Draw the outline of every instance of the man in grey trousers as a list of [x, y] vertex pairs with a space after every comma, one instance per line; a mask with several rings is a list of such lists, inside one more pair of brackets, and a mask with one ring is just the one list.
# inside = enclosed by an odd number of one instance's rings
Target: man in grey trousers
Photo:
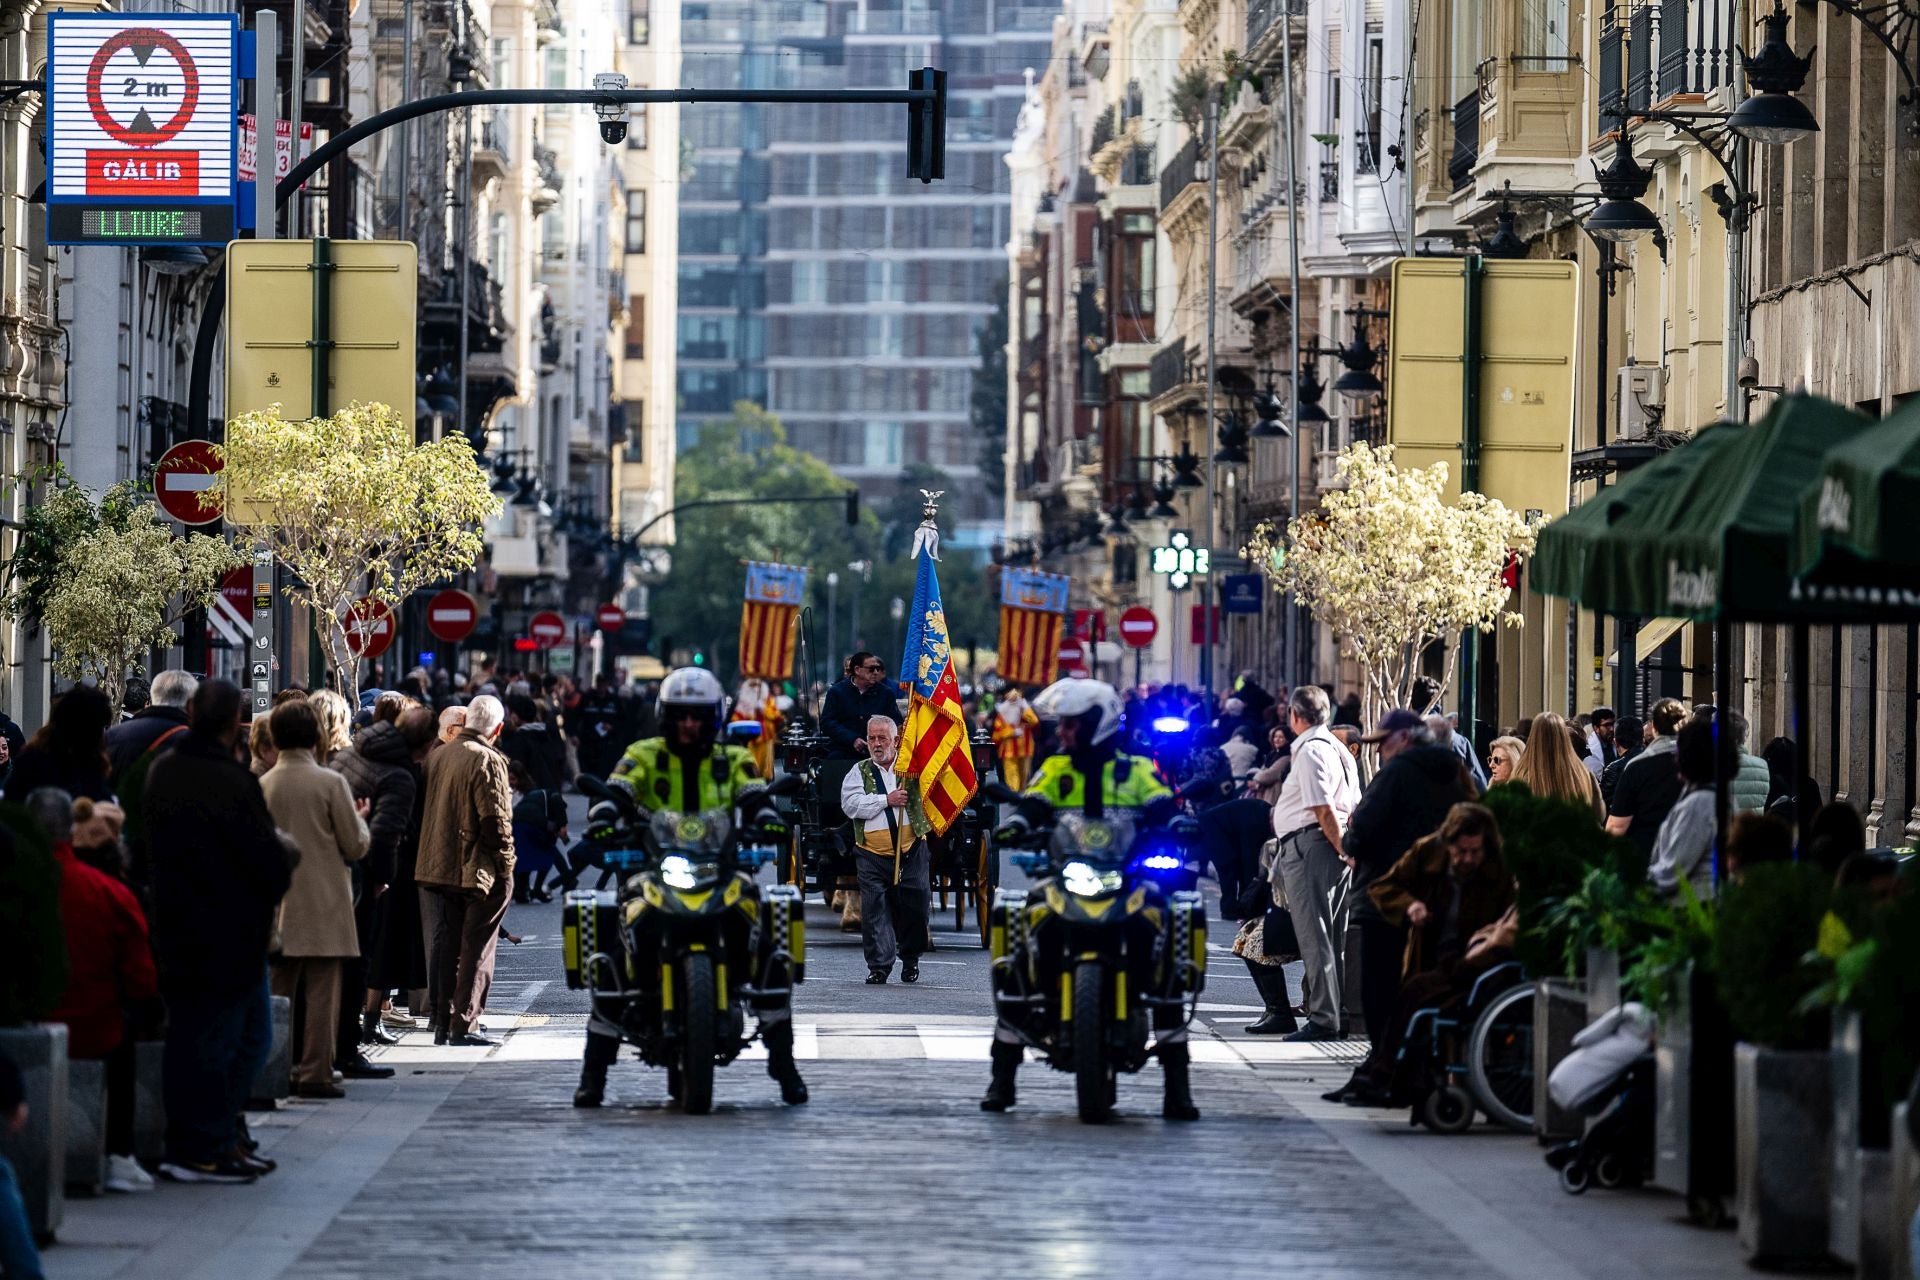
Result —
[[1356, 764], [1350, 751], [1329, 731], [1330, 705], [1324, 690], [1310, 685], [1294, 690], [1289, 700], [1292, 764], [1273, 812], [1273, 828], [1279, 844], [1273, 875], [1282, 888], [1294, 924], [1305, 969], [1303, 985], [1308, 1024], [1284, 1038], [1292, 1042], [1341, 1039], [1342, 980], [1352, 869], [1341, 842], [1360, 795]]
[[854, 857], [862, 903], [860, 920], [870, 985], [885, 984], [897, 954], [903, 983], [917, 982], [920, 956], [929, 942], [930, 858], [926, 837], [931, 828], [921, 804], [917, 779], [899, 777], [896, 772], [898, 745], [897, 729], [890, 718], [877, 714], [869, 720], [865, 739], [870, 755], [846, 775], [841, 792], [842, 809], [855, 826], [858, 842]]

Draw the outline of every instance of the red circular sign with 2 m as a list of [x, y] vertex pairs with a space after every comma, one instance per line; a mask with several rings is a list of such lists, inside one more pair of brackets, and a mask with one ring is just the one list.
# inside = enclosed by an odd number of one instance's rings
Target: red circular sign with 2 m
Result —
[[93, 120], [111, 139], [137, 150], [126, 152], [90, 150], [87, 156], [87, 186], [90, 194], [115, 195], [192, 196], [200, 194], [199, 155], [195, 149], [153, 150], [174, 141], [192, 121], [200, 99], [200, 74], [188, 49], [170, 33], [156, 28], [144, 27], [118, 31], [100, 45], [89, 64], [85, 83], [87, 104]]

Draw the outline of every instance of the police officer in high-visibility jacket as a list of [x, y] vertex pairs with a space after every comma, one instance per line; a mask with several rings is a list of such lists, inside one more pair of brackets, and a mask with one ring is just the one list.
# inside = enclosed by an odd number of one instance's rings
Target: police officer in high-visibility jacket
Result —
[[[1024, 791], [1044, 798], [1057, 809], [1077, 809], [1094, 818], [1116, 808], [1134, 810], [1142, 828], [1164, 827], [1176, 815], [1173, 793], [1159, 777], [1150, 759], [1121, 752], [1122, 701], [1113, 687], [1096, 680], [1072, 678], [1057, 681], [1036, 697], [1033, 706], [1041, 720], [1055, 722], [1060, 751], [1041, 762]], [[1191, 1096], [1187, 1034], [1182, 1018], [1156, 1012], [1155, 1029], [1163, 1075], [1163, 1118], [1181, 1120], [1199, 1118]], [[997, 1027], [991, 1054], [991, 1083], [980, 1104], [984, 1111], [1004, 1111], [1015, 1104], [1017, 1071], [1025, 1052], [1017, 1034], [1004, 1024]]]
[[[672, 671], [660, 685], [657, 713], [663, 736], [632, 743], [608, 783], [629, 793], [641, 810], [696, 814], [716, 809], [737, 810], [742, 825], [753, 823], [774, 806], [748, 748], [717, 742], [727, 700], [718, 680], [709, 670], [689, 667]], [[780, 1085], [784, 1101], [792, 1104], [806, 1102], [808, 1094], [795, 1063], [790, 1007], [759, 1012], [762, 1039], [769, 1053], [768, 1072]], [[589, 1027], [581, 1081], [573, 1105], [592, 1108], [602, 1103], [609, 1067], [617, 1060], [620, 1040]]]

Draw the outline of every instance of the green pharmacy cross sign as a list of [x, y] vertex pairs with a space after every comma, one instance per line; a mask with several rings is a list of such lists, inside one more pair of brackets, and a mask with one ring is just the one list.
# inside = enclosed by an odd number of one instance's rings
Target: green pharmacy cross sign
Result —
[[1190, 532], [1185, 530], [1172, 530], [1169, 536], [1169, 544], [1152, 549], [1151, 568], [1154, 573], [1167, 576], [1172, 589], [1177, 591], [1186, 589], [1195, 577], [1210, 574], [1210, 550], [1193, 546]]

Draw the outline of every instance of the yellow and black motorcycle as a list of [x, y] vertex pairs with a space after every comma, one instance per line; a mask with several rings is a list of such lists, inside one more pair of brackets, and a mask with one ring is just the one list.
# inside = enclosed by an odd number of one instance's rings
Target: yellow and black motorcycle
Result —
[[995, 833], [996, 841], [1017, 849], [1010, 860], [1040, 880], [1029, 890], [1001, 889], [991, 917], [992, 976], [997, 1022], [996, 1066], [1002, 1051], [1038, 1050], [1052, 1067], [1074, 1075], [1078, 1115], [1088, 1124], [1107, 1120], [1116, 1101], [1118, 1073], [1136, 1072], [1155, 1056], [1184, 1097], [1187, 1064], [1186, 1031], [1204, 985], [1207, 927], [1200, 894], [1175, 887], [1186, 869], [1181, 847], [1187, 833], [1141, 831], [1134, 811], [1116, 809], [1101, 817], [1060, 810], [1029, 793], [1016, 796], [996, 786], [994, 798], [1018, 805], [1018, 817]]
[[[786, 1100], [804, 1101], [805, 1090], [792, 1066], [791, 991], [805, 976], [804, 916], [799, 891], [788, 885], [757, 886], [752, 872], [775, 855], [767, 845], [785, 839], [785, 832], [735, 831], [729, 812], [714, 810], [698, 814], [661, 811], [628, 826], [636, 848], [604, 850], [601, 857], [620, 877], [618, 892], [571, 892], [566, 899], [563, 946], [569, 986], [592, 992], [591, 1030], [635, 1045], [646, 1063], [667, 1068], [669, 1092], [688, 1114], [706, 1114], [712, 1106], [715, 1067], [730, 1064], [759, 1035], [765, 1040]], [[759, 1026], [748, 1028], [749, 1010]]]

